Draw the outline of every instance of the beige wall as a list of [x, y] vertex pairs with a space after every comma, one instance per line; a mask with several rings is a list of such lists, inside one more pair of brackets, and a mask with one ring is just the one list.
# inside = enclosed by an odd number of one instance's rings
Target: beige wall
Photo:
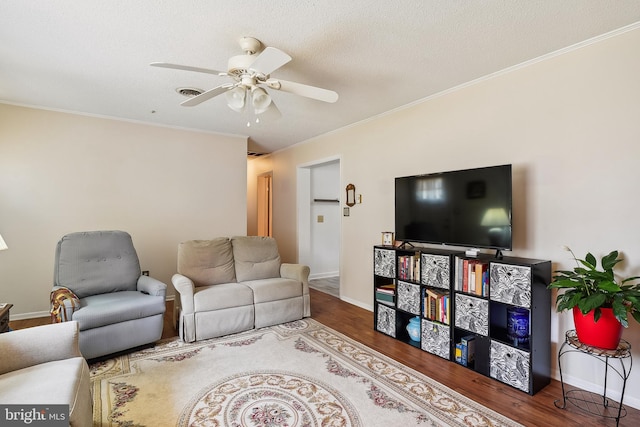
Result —
[[[274, 171], [274, 234], [287, 257], [294, 258], [296, 251], [296, 165], [338, 155], [342, 163], [341, 184], [354, 183], [364, 202], [351, 208], [351, 216], [342, 218], [341, 259], [341, 296], [347, 301], [370, 308], [372, 304], [372, 245], [380, 243], [380, 232], [394, 229], [394, 177], [416, 174], [510, 163], [514, 169], [514, 249], [509, 255], [552, 259], [555, 268], [573, 267], [568, 254], [560, 247], [569, 244], [579, 255], [591, 251], [600, 256], [614, 249], [619, 249], [627, 260], [621, 272], [640, 276], [640, 200], [637, 189], [640, 177], [640, 30], [635, 30], [507, 72], [401, 110], [322, 136], [274, 154], [251, 167], [257, 172], [266, 169]], [[603, 377], [599, 366], [576, 360], [564, 373], [573, 384], [592, 387]], [[572, 322], [568, 313], [559, 315], [554, 312], [552, 318], [553, 356]], [[624, 401], [640, 408], [640, 371], [633, 371]], [[633, 322], [622, 336], [632, 343], [635, 358], [640, 357], [640, 325]]]
[[60, 237], [68, 232], [105, 229], [122, 229], [131, 234], [144, 270], [150, 270], [151, 275], [169, 284], [176, 267], [177, 245], [180, 241], [246, 233], [246, 139], [153, 126], [0, 104], [0, 232], [10, 248], [0, 253], [0, 301], [14, 303], [11, 313], [13, 319], [45, 313], [49, 310], [49, 294], [52, 284], [55, 246]]

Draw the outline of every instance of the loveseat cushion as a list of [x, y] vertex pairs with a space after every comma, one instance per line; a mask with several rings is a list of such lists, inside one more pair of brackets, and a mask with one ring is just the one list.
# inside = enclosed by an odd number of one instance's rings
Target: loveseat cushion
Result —
[[283, 278], [272, 278], [266, 279], [244, 282], [242, 283], [251, 288], [253, 292], [254, 303], [258, 304], [266, 302], [283, 300], [296, 297], [301, 297], [303, 294], [302, 287], [302, 283], [296, 280]]
[[211, 240], [193, 240], [180, 243], [178, 247], [178, 273], [188, 277], [193, 281], [195, 286], [205, 286], [235, 282], [236, 278], [234, 267], [234, 260], [232, 246], [230, 240], [225, 237], [222, 237]]
[[280, 277], [280, 268], [281, 260], [278, 250], [277, 244], [275, 239], [269, 237], [253, 236], [238, 236], [232, 237], [231, 241], [233, 248], [233, 255], [235, 262], [235, 271], [236, 277], [239, 282]]
[[121, 322], [143, 318], [164, 313], [166, 307], [164, 297], [147, 295], [137, 291], [125, 291], [121, 292], [115, 292], [91, 296], [81, 299], [81, 308], [73, 313], [73, 320], [78, 322], [81, 331]]
[[201, 312], [218, 310], [235, 307], [253, 305], [253, 294], [252, 289], [240, 283], [228, 283], [212, 286], [195, 288], [194, 295], [194, 306], [195, 312]]

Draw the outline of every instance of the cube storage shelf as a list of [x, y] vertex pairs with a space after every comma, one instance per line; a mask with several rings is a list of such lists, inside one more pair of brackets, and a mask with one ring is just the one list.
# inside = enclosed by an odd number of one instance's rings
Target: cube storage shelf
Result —
[[[498, 259], [488, 255], [467, 258], [463, 252], [421, 247], [408, 249], [389, 246], [374, 246], [374, 328], [380, 332], [439, 357], [462, 364], [468, 368], [532, 395], [550, 383], [550, 337], [551, 293], [547, 287], [551, 279], [551, 261], [509, 257]], [[407, 329], [410, 320], [416, 317], [420, 319], [419, 341], [412, 340]]]

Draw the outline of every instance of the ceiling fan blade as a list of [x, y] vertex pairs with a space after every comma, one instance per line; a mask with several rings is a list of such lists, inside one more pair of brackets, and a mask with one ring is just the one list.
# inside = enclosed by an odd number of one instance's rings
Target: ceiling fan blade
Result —
[[196, 72], [212, 74], [217, 75], [226, 75], [226, 73], [216, 70], [198, 67], [188, 66], [176, 64], [160, 62], [150, 63], [150, 66], [174, 69], [188, 71], [192, 71]]
[[188, 107], [195, 106], [205, 101], [221, 94], [233, 87], [233, 84], [224, 84], [204, 92], [201, 94], [193, 97], [181, 103], [180, 105]]
[[283, 80], [270, 79], [266, 81], [267, 86], [273, 89], [287, 92], [306, 97], [330, 103], [335, 103], [338, 99], [338, 94], [333, 91], [312, 86]]
[[284, 52], [276, 48], [270, 47], [266, 47], [257, 57], [249, 67], [254, 70], [267, 76], [293, 59], [290, 56]]

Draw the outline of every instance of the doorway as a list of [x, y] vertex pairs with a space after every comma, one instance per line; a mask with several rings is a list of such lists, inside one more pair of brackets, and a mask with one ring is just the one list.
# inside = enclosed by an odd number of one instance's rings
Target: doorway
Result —
[[298, 232], [298, 259], [301, 264], [307, 264], [310, 268], [309, 285], [313, 288], [339, 297], [340, 279], [341, 214], [340, 203], [341, 188], [340, 158], [331, 158], [299, 166], [297, 174]]
[[262, 174], [257, 177], [257, 235], [259, 236], [272, 237], [272, 186], [273, 176], [272, 172], [268, 172]]

